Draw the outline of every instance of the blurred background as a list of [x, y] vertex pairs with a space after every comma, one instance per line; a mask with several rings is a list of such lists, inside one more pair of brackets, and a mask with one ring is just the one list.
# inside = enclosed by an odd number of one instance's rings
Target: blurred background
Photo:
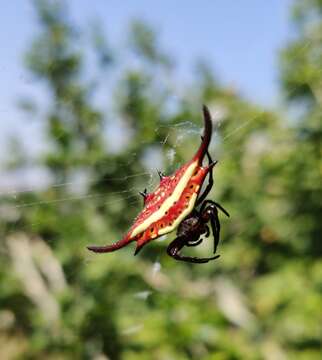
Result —
[[[146, 0], [134, 3], [87, 1], [16, 0], [1, 8], [0, 164], [0, 359], [167, 359], [321, 359], [322, 317], [322, 108], [322, 0], [272, 1], [268, 2], [201, 1], [196, 5], [165, 1], [152, 4]], [[166, 255], [166, 246], [176, 235], [172, 234], [150, 243], [135, 258], [133, 244], [113, 254], [95, 255], [85, 250], [88, 244], [109, 244], [121, 239], [142, 207], [142, 199], [137, 193], [145, 188], [151, 191], [158, 185], [158, 168], [168, 175], [189, 159], [199, 145], [202, 128], [201, 104], [207, 104], [213, 116], [215, 129], [210, 152], [219, 162], [215, 169], [215, 185], [209, 197], [221, 203], [232, 215], [229, 219], [221, 217], [222, 231], [218, 260], [202, 265], [176, 262]], [[210, 237], [202, 246], [184, 251], [195, 256], [211, 256], [213, 243]]]

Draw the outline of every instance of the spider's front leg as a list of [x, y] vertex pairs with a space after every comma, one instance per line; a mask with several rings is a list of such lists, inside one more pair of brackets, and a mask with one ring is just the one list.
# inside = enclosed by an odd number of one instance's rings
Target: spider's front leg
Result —
[[[213, 169], [214, 167], [217, 163], [217, 161], [213, 161], [210, 154], [209, 153], [207, 149], [206, 154], [206, 155], [208, 159], [209, 175], [208, 184], [205, 189], [202, 195], [199, 196], [197, 201], [196, 205], [200, 205], [206, 198], [211, 190], [214, 183], [213, 178]], [[202, 138], [203, 140], [203, 137]]]
[[194, 246], [198, 245], [201, 241], [195, 240], [197, 239], [192, 239], [192, 240], [185, 236], [178, 236], [177, 238], [170, 243], [167, 249], [167, 251], [168, 255], [176, 259], [176, 260], [183, 261], [191, 263], [206, 263], [212, 260], [216, 259], [221, 255], [217, 255], [213, 257], [207, 258], [201, 258], [186, 256], [180, 255], [180, 251], [182, 247], [186, 245], [190, 242], [190, 244], [195, 244]]
[[201, 207], [200, 212], [204, 222], [206, 222], [210, 221], [211, 226], [214, 238], [214, 253], [216, 253], [217, 247], [219, 242], [220, 234], [220, 223], [218, 215], [218, 211], [217, 208], [218, 208], [225, 213], [225, 215], [229, 217], [229, 213], [219, 204], [211, 200], [205, 200]]

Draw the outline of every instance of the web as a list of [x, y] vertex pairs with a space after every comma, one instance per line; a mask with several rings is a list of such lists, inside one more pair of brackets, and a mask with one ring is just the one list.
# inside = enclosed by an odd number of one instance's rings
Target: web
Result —
[[[127, 100], [128, 82], [123, 83], [115, 97], [108, 91], [98, 98], [84, 96], [89, 109], [97, 110], [100, 119], [123, 122], [137, 141], [128, 140], [130, 152], [124, 146], [118, 155], [117, 148], [104, 153], [100, 142], [96, 142], [98, 162], [80, 156], [80, 164], [91, 164], [92, 170], [77, 173], [79, 165], [60, 173], [69, 158], [50, 151], [58, 165], [58, 170], [47, 173], [69, 180], [55, 181], [49, 175], [42, 183], [33, 178], [25, 179], [22, 173], [15, 174], [20, 180], [17, 187], [14, 183], [4, 189], [0, 184], [0, 259], [1, 300], [5, 307], [0, 310], [0, 335], [20, 331], [33, 352], [64, 346], [66, 339], [73, 346], [84, 345], [87, 358], [103, 359], [105, 354], [115, 358], [108, 346], [118, 346], [130, 356], [155, 347], [152, 357], [177, 358], [159, 353], [159, 348], [194, 358], [204, 358], [218, 352], [248, 358], [252, 352], [263, 358], [286, 358], [288, 353], [318, 354], [319, 337], [315, 332], [320, 324], [315, 320], [319, 307], [317, 290], [319, 286], [319, 230], [318, 145], [311, 141], [317, 134], [321, 100], [319, 88], [320, 71], [319, 45], [297, 37], [285, 46], [281, 75], [284, 94], [290, 97], [286, 103], [286, 111], [292, 110], [292, 100], [295, 105], [294, 113], [283, 112], [284, 108], [260, 105], [261, 94], [252, 94], [254, 101], [247, 97], [247, 91], [239, 93], [225, 82], [197, 73], [191, 84], [179, 80], [179, 72], [172, 68], [169, 88], [163, 73], [159, 76], [142, 67], [142, 63], [126, 64], [128, 72], [147, 74], [147, 87], [143, 86], [142, 97], [132, 103], [142, 104], [142, 120], [138, 115], [141, 110]], [[134, 256], [135, 242], [111, 254], [93, 254], [85, 248], [89, 245], [107, 245], [117, 242], [126, 233], [143, 206], [139, 191], [153, 191], [159, 182], [158, 169], [168, 176], [190, 159], [199, 143], [202, 132], [202, 117], [199, 111], [203, 102], [208, 106], [213, 117], [214, 131], [209, 151], [218, 164], [214, 170], [215, 185], [207, 198], [220, 203], [230, 214], [230, 219], [219, 213], [221, 232], [218, 250], [219, 260], [200, 266], [175, 261], [167, 255], [166, 249], [176, 236], [175, 231], [148, 243], [138, 255]], [[211, 232], [210, 238], [202, 237], [203, 243], [193, 248], [184, 247], [181, 254], [200, 258], [212, 256], [214, 240]], [[51, 132], [49, 137], [62, 154], [74, 154], [65, 150]], [[46, 110], [46, 123], [52, 105], [40, 102]], [[239, 34], [236, 42], [252, 42]], [[82, 146], [82, 141], [75, 135], [73, 144]], [[304, 61], [318, 63], [316, 71]], [[311, 26], [305, 30], [304, 38], [310, 36]], [[146, 116], [151, 110], [160, 116]], [[237, 341], [227, 341], [227, 333]], [[311, 70], [304, 74], [293, 69]], [[110, 159], [112, 164], [109, 168], [104, 161]], [[314, 41], [320, 41], [319, 32]], [[208, 40], [197, 36], [198, 41]], [[292, 96], [293, 83], [296, 94]], [[87, 78], [83, 87], [87, 90]]]
[[[17, 190], [13, 189], [9, 189], [5, 191], [0, 192], [0, 196], [4, 199], [11, 199], [11, 209], [17, 209], [71, 201], [80, 200], [84, 200], [98, 197], [103, 198], [107, 205], [112, 203], [106, 197], [116, 194], [121, 194], [128, 201], [140, 195], [127, 196], [133, 190], [138, 192], [142, 190], [140, 187], [129, 188], [121, 191], [96, 194], [83, 194], [59, 198], [54, 200], [30, 202], [21, 202], [18, 196], [41, 190], [38, 185], [35, 186]], [[179, 167], [180, 163], [176, 162], [176, 149], [184, 142], [190, 139], [201, 135], [203, 129], [198, 127], [191, 122], [185, 121], [172, 126], [170, 125], [161, 125], [167, 128], [168, 134], [160, 144], [160, 152], [172, 166], [175, 169]], [[156, 159], [159, 166], [152, 166], [149, 162], [155, 163], [155, 157], [152, 155], [150, 160], [147, 161], [148, 170], [144, 172], [140, 172], [133, 175], [107, 178], [106, 181], [116, 181], [126, 186], [126, 183], [129, 178], [137, 177], [145, 179], [147, 189], [152, 191], [159, 179], [157, 172], [162, 166], [160, 159]], [[65, 187], [76, 188], [82, 188], [86, 185], [90, 185], [93, 179], [87, 178], [72, 181], [57, 183], [46, 183], [43, 187], [47, 190]], [[222, 142], [229, 142], [230, 138], [253, 122], [260, 118], [260, 114], [240, 124], [229, 133], [222, 137]], [[177, 141], [175, 146], [168, 150], [165, 150], [165, 145], [171, 131], [176, 131], [177, 135]], [[213, 118], [216, 128], [214, 132], [212, 141], [216, 143], [220, 135], [218, 133], [221, 123], [215, 112]], [[220, 160], [225, 160], [229, 158], [229, 153], [226, 152]], [[132, 161], [141, 161], [134, 156]], [[121, 166], [125, 172], [126, 164]], [[211, 145], [212, 150], [215, 147]], [[159, 128], [154, 131], [158, 132]]]
[[[15, 233], [14, 226], [8, 233], [9, 254], [5, 254], [12, 257], [16, 271], [25, 287], [25, 292], [29, 296], [51, 323], [59, 319], [59, 308], [51, 290], [62, 290], [68, 286], [69, 279], [76, 275], [75, 270], [69, 269], [68, 273], [64, 272], [50, 247], [39, 239], [31, 242], [21, 234], [11, 237], [10, 232]], [[171, 126], [161, 125], [166, 127], [166, 135], [159, 145], [159, 155], [152, 154], [150, 159], [146, 160], [146, 171], [130, 175], [144, 180], [148, 191], [153, 191], [160, 178], [157, 173], [156, 163], [162, 172], [162, 156], [173, 171], [181, 165], [177, 158], [177, 153], [181, 145], [194, 139], [198, 141], [203, 130], [201, 121], [199, 127], [187, 120]], [[98, 199], [106, 205], [111, 205], [117, 201], [126, 200], [129, 208], [137, 207], [138, 192], [144, 190], [139, 187], [127, 188], [127, 181], [130, 177], [125, 175], [106, 179], [110, 182], [117, 181], [125, 189], [117, 192], [101, 193], [79, 193], [71, 196], [58, 198], [51, 201], [21, 202], [20, 196], [40, 190], [36, 187], [30, 187], [16, 191], [15, 189], [0, 194], [2, 199], [9, 199], [10, 205], [6, 205], [2, 211], [8, 211], [9, 216], [15, 217], [15, 211], [19, 210], [71, 202], [76, 201], [84, 201], [94, 198]], [[223, 153], [218, 151], [224, 142], [229, 142], [235, 135], [260, 118], [260, 114], [245, 121], [226, 134], [220, 134], [220, 127], [225, 118], [225, 113], [222, 108], [214, 106], [210, 108], [213, 119], [214, 129], [210, 151], [216, 159], [222, 162], [229, 161], [230, 151]], [[163, 283], [165, 276], [163, 272], [160, 258], [157, 254], [150, 267], [148, 277], [150, 282], [158, 284]], [[45, 189], [57, 189], [66, 187], [82, 189], [88, 187], [93, 179], [87, 178], [67, 182], [46, 184]], [[147, 302], [155, 291], [159, 293], [158, 286], [152, 289], [143, 287], [139, 290], [132, 291], [133, 302]], [[124, 326], [120, 333], [124, 336], [132, 335], [141, 331], [144, 327], [144, 321]], [[83, 266], [95, 261], [102, 261], [102, 256], [98, 257], [88, 252], [83, 259]], [[243, 321], [252, 320], [250, 313], [236, 301], [241, 308]], [[174, 147], [168, 148], [167, 140], [172, 133], [176, 134], [176, 142]], [[164, 252], [167, 245], [168, 236], [173, 237], [171, 233], [154, 240], [158, 242], [164, 242]], [[122, 256], [122, 252], [110, 254], [104, 256]], [[121, 200], [110, 200], [114, 195], [121, 196]], [[230, 316], [230, 312], [226, 309], [224, 299], [222, 308]], [[120, 239], [107, 239], [106, 243], [115, 242]], [[131, 161], [139, 161], [135, 155]], [[122, 167], [126, 173], [126, 164], [122, 164]], [[241, 321], [240, 316], [232, 321]], [[128, 224], [128, 228], [124, 229], [125, 233], [132, 224]], [[234, 298], [238, 299], [238, 294], [234, 294]], [[44, 253], [46, 260], [42, 260]], [[154, 131], [159, 132], [160, 127]], [[132, 195], [134, 190], [137, 195]], [[228, 286], [225, 282], [222, 286]], [[134, 248], [130, 243], [129, 247]]]

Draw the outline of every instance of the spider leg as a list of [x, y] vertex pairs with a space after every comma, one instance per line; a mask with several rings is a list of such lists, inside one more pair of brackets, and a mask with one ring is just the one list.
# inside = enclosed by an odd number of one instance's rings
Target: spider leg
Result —
[[208, 200], [205, 200], [200, 209], [200, 212], [204, 212], [203, 211], [208, 204], [213, 205], [219, 209], [228, 217], [230, 217], [229, 213], [218, 203], [212, 200], [206, 199]]
[[214, 167], [217, 163], [217, 161], [213, 161], [208, 151], [208, 149], [206, 153], [209, 162], [208, 166], [209, 170], [209, 177], [208, 184], [203, 193], [198, 199], [196, 205], [197, 206], [201, 204], [206, 198], [211, 190], [214, 182], [213, 179], [213, 169]]
[[214, 208], [214, 209], [210, 216], [210, 220], [213, 234], [214, 238], [214, 253], [216, 253], [218, 244], [219, 244], [220, 234], [220, 224], [218, 216], [218, 212], [216, 208]]
[[[213, 161], [213, 160], [207, 148], [206, 153], [206, 154], [208, 161], [208, 166], [212, 164], [213, 163], [217, 163], [217, 161]], [[201, 137], [202, 141], [204, 138], [202, 135]]]
[[185, 256], [180, 255], [180, 250], [181, 250], [183, 246], [187, 244], [187, 238], [183, 236], [179, 236], [168, 245], [167, 251], [168, 255], [176, 259], [176, 260], [183, 261], [191, 263], [206, 263], [211, 260], [217, 259], [220, 255], [208, 258], [201, 258]]
[[210, 234], [210, 230], [208, 226], [206, 226], [206, 232], [205, 237], [208, 238]]
[[[188, 240], [188, 241], [185, 245], [189, 247], [191, 247], [199, 245], [203, 240], [203, 238], [200, 238], [196, 240]], [[204, 233], [206, 238], [208, 238], [210, 235], [210, 230], [208, 226], [207, 225], [203, 225], [205, 226], [205, 233]]]
[[184, 244], [189, 247], [193, 247], [198, 245], [204, 240], [201, 238], [196, 241], [189, 241], [186, 243]]

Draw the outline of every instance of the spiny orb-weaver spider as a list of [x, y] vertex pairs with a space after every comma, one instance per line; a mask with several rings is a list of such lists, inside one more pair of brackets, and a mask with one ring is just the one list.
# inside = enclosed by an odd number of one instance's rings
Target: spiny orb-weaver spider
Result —
[[[143, 197], [144, 207], [127, 234], [119, 241], [113, 244], [104, 246], [88, 246], [89, 250], [98, 253], [112, 252], [125, 246], [132, 241], [137, 241], [135, 256], [146, 243], [172, 231], [177, 227], [177, 237], [168, 246], [167, 253], [175, 259], [192, 263], [205, 263], [211, 260], [217, 259], [220, 255], [207, 258], [200, 258], [180, 255], [180, 251], [185, 246], [198, 246], [203, 240], [202, 235], [210, 237], [209, 221], [214, 237], [214, 254], [216, 253], [220, 232], [220, 225], [217, 208], [229, 216], [228, 212], [220, 205], [214, 201], [206, 199], [213, 186], [213, 169], [218, 161], [213, 161], [208, 151], [212, 133], [212, 122], [210, 113], [207, 107], [203, 105], [204, 131], [201, 144], [194, 157], [187, 163], [183, 165], [171, 176], [166, 176], [159, 171], [160, 184], [154, 192], [148, 194], [146, 189], [140, 193]], [[200, 191], [207, 174], [209, 174], [208, 184], [200, 196]], [[203, 167], [202, 163], [206, 155], [209, 163]]]

